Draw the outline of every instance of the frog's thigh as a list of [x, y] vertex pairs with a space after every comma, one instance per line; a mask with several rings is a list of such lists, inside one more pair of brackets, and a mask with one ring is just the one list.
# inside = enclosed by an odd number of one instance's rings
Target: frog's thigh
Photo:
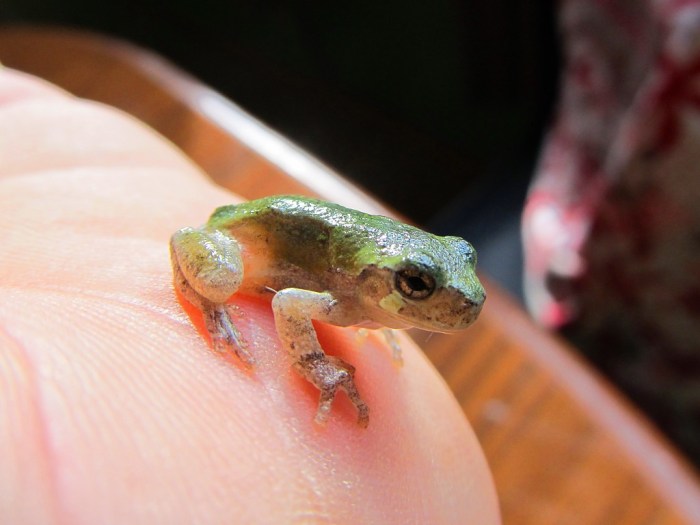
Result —
[[[234, 239], [218, 230], [183, 228], [173, 235], [170, 242], [172, 264], [176, 275], [181, 275], [187, 285], [200, 296], [216, 304], [224, 303], [239, 288], [243, 278], [243, 267], [239, 244]], [[187, 295], [187, 290], [180, 290]]]

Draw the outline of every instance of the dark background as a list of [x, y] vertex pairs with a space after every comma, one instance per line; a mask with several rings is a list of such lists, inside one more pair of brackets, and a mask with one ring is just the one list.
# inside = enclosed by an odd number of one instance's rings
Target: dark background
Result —
[[520, 293], [521, 258], [518, 235], [518, 220], [523, 197], [556, 96], [558, 53], [554, 1], [449, 0], [415, 3], [393, 0], [369, 2], [187, 1], [126, 0], [100, 3], [84, 0], [1, 0], [0, 23], [52, 24], [93, 30], [128, 40], [157, 52], [226, 95], [235, 102], [407, 216], [439, 232], [462, 234], [475, 244], [480, 254], [480, 266], [516, 294]]

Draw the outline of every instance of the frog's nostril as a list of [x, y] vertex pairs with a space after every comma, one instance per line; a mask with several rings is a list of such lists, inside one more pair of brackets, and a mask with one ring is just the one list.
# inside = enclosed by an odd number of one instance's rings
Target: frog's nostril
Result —
[[469, 310], [480, 309], [482, 306], [484, 301], [484, 297], [480, 296], [479, 298], [475, 299], [465, 299], [463, 305], [464, 308]]

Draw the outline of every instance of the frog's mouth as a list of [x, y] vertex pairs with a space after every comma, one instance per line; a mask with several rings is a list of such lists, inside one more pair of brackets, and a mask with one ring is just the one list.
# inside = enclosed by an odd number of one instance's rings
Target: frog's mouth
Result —
[[461, 304], [456, 307], [450, 305], [427, 316], [424, 320], [420, 319], [416, 319], [415, 326], [421, 329], [445, 333], [453, 333], [463, 330], [472, 324], [477, 318], [482, 308], [482, 303], [469, 302]]
[[404, 327], [411, 326], [421, 329], [447, 333], [455, 332], [465, 329], [475, 321], [481, 311], [485, 297], [484, 293], [474, 299], [466, 297], [458, 290], [446, 287], [426, 300], [416, 301], [401, 297], [397, 294], [391, 294], [383, 299], [379, 304], [385, 312], [395, 322], [400, 324]]

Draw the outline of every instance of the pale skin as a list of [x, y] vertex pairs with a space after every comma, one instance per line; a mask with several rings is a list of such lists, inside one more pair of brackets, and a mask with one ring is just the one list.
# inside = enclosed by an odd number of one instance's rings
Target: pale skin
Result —
[[400, 335], [405, 365], [397, 370], [381, 340], [371, 336], [358, 348], [353, 330], [326, 326], [317, 331], [324, 349], [363, 370], [357, 385], [376, 416], [366, 430], [356, 427], [354, 407], [343, 397], [333, 404], [333, 416], [323, 429], [311, 423], [319, 395], [291, 371], [285, 351], [280, 347], [269, 302], [241, 296], [233, 300], [244, 316], [238, 326], [256, 360], [253, 374], [236, 360], [213, 352], [193, 326], [173, 291], [166, 242], [173, 231], [185, 224], [197, 224], [215, 207], [237, 199], [213, 185], [177, 151], [140, 124], [109, 109], [72, 99], [34, 79], [0, 70], [0, 389], [0, 523], [476, 523], [488, 525], [500, 522], [493, 484], [479, 445], [451, 394], [418, 349]]

